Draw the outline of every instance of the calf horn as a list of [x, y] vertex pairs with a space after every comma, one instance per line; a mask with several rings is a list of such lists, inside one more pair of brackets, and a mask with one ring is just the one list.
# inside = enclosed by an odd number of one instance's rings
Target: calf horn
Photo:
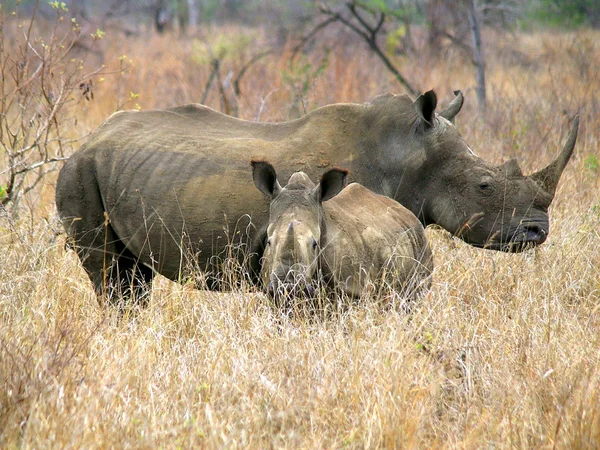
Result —
[[579, 122], [579, 115], [576, 115], [573, 122], [573, 125], [570, 131], [566, 142], [561, 152], [557, 158], [545, 168], [529, 176], [530, 178], [543, 188], [546, 192], [552, 196], [554, 196], [558, 182], [564, 169], [570, 158], [573, 152], [577, 137]]
[[294, 249], [295, 247], [294, 234], [294, 228], [293, 221], [292, 223], [291, 221], [286, 234], [286, 238], [284, 244], [284, 248], [289, 249]]
[[442, 110], [439, 114], [454, 124], [454, 119], [456, 115], [462, 107], [464, 99], [462, 92], [460, 90], [456, 90], [454, 93], [456, 97], [452, 100], [448, 106]]

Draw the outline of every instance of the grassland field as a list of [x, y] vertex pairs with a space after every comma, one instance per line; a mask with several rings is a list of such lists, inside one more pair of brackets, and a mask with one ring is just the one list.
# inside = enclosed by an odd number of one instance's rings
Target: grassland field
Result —
[[[18, 215], [0, 214], [0, 448], [457, 448], [600, 449], [600, 75], [600, 30], [498, 33], [485, 30], [484, 37], [489, 108], [483, 117], [477, 110], [474, 67], [463, 53], [446, 46], [438, 52], [391, 56], [406, 77], [424, 90], [435, 88], [442, 105], [451, 100], [453, 89], [462, 89], [467, 99], [456, 123], [471, 148], [482, 158], [498, 164], [516, 156], [526, 174], [540, 169], [558, 154], [576, 112], [582, 121], [575, 152], [562, 177], [550, 211], [551, 231], [546, 244], [515, 255], [476, 249], [438, 229], [427, 229], [436, 262], [432, 288], [409, 313], [387, 308], [369, 296], [343, 308], [282, 319], [263, 294], [249, 289], [228, 293], [206, 292], [158, 278], [153, 288], [149, 308], [122, 317], [112, 309], [99, 307], [90, 283], [73, 251], [66, 250], [54, 203], [54, 173], [21, 201]], [[241, 81], [241, 95], [237, 100], [225, 77], [237, 75], [244, 62], [269, 43], [269, 31], [224, 24], [200, 30], [196, 36], [148, 33], [127, 37], [112, 29], [86, 53], [86, 69], [106, 65], [105, 71], [94, 79], [92, 101], [75, 92], [68, 108], [71, 137], [81, 139], [68, 149], [74, 152], [89, 133], [117, 109], [162, 108], [201, 100], [212, 70], [206, 44], [222, 52], [221, 73], [226, 99], [243, 119], [267, 121], [283, 121], [333, 102], [367, 102], [380, 93], [404, 91], [362, 42], [344, 33], [327, 33], [290, 68], [291, 45], [253, 64]], [[224, 104], [214, 84], [205, 104], [222, 111]], [[6, 34], [5, 46], [17, 40]]]

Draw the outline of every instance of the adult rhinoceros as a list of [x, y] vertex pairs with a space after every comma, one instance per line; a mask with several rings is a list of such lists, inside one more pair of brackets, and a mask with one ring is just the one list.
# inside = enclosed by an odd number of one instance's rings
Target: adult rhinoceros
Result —
[[[56, 205], [69, 236], [98, 294], [104, 294], [116, 287], [139, 295], [157, 272], [173, 280], [180, 280], [191, 263], [205, 271], [209, 288], [219, 289], [223, 257], [231, 250], [253, 245], [260, 252], [261, 226], [268, 221], [268, 201], [253, 185], [250, 160], [268, 160], [284, 174], [302, 170], [314, 180], [327, 167], [339, 166], [350, 170], [352, 180], [375, 192], [389, 196], [411, 210], [425, 224], [437, 224], [475, 246], [514, 252], [544, 242], [549, 230], [548, 211], [560, 176], [573, 151], [579, 122], [577, 118], [561, 153], [548, 167], [532, 175], [524, 177], [515, 159], [495, 168], [474, 155], [452, 122], [464, 102], [461, 92], [440, 114], [435, 113], [437, 98], [431, 90], [412, 101], [408, 96], [385, 94], [366, 104], [335, 104], [322, 107], [296, 120], [280, 123], [257, 123], [228, 117], [202, 105], [189, 105], [162, 110], [117, 112], [108, 118], [61, 170], [56, 187]], [[259, 255], [255, 254], [250, 263], [254, 273], [258, 267]]]

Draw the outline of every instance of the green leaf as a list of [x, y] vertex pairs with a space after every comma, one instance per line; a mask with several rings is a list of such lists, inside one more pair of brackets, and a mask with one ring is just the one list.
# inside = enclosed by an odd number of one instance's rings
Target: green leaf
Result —
[[593, 154], [591, 154], [585, 159], [584, 164], [585, 168], [592, 171], [597, 171], [600, 166], [600, 161], [597, 155]]
[[387, 6], [385, 1], [383, 0], [369, 0], [366, 6], [371, 9], [375, 9], [384, 12], [387, 10]]

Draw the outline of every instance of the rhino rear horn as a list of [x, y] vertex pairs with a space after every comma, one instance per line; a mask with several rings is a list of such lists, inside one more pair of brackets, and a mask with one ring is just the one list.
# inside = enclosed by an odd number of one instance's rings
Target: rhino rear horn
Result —
[[420, 118], [429, 126], [433, 126], [436, 104], [437, 106], [437, 97], [434, 91], [430, 90], [419, 96], [413, 103], [415, 109]]
[[503, 172], [506, 177], [513, 178], [522, 177], [523, 175], [522, 171], [516, 158], [512, 158], [503, 164], [499, 166], [500, 171]]
[[553, 196], [554, 196], [558, 182], [567, 163], [572, 155], [577, 138], [579, 122], [579, 115], [576, 115], [573, 121], [573, 125], [570, 131], [566, 142], [561, 152], [557, 158], [545, 168], [529, 176], [548, 193]]
[[455, 97], [446, 108], [443, 109], [439, 114], [448, 120], [452, 123], [454, 123], [454, 119], [457, 114], [461, 109], [463, 105], [464, 100], [464, 96], [460, 90], [456, 90], [454, 93]]

